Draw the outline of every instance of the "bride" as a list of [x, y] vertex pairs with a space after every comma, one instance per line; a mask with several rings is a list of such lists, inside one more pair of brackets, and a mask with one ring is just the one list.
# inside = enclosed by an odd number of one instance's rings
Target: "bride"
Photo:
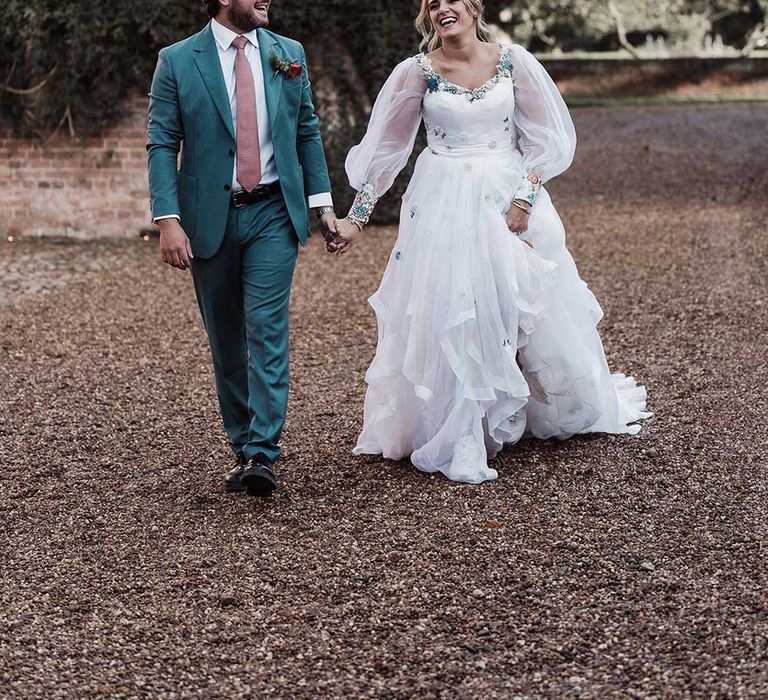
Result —
[[368, 372], [363, 427], [354, 452], [400, 459], [408, 456], [418, 469], [475, 484], [498, 477], [487, 460], [526, 434], [541, 438], [565, 438], [584, 432], [637, 433], [636, 421], [648, 417], [645, 389], [628, 376], [610, 373], [596, 327], [603, 311], [579, 275], [565, 244], [563, 226], [542, 184], [570, 167], [575, 147], [575, 131], [567, 109], [551, 78], [531, 54], [518, 45], [494, 44], [482, 16], [482, 0], [423, 0], [416, 25], [423, 37], [423, 53], [399, 63], [383, 87], [374, 106], [365, 137], [348, 155], [345, 168], [357, 195], [347, 218], [337, 222], [337, 237], [327, 243], [329, 251], [344, 255], [359, 238], [377, 202], [407, 162], [422, 120], [428, 133], [428, 146], [420, 155], [402, 202], [399, 233], [378, 291], [369, 299], [378, 319], [378, 347]]

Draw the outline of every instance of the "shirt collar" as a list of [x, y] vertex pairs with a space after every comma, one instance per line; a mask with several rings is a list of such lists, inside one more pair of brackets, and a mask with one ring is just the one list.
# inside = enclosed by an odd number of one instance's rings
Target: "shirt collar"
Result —
[[[238, 35], [212, 18], [211, 25], [213, 34], [216, 41], [222, 50], [228, 50], [234, 40]], [[258, 48], [258, 40], [257, 29], [244, 34], [244, 35], [254, 47]]]

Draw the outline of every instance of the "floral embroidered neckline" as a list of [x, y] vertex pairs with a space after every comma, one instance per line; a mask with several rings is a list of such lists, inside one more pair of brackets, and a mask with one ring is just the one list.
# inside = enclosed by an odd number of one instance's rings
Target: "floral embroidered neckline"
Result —
[[512, 69], [511, 52], [511, 46], [502, 43], [499, 47], [499, 60], [497, 64], [495, 74], [479, 87], [472, 89], [455, 84], [435, 70], [430, 57], [423, 53], [418, 55], [417, 60], [425, 73], [428, 91], [433, 92], [443, 91], [452, 94], [465, 95], [472, 102], [482, 98], [499, 83], [502, 78], [510, 77]]

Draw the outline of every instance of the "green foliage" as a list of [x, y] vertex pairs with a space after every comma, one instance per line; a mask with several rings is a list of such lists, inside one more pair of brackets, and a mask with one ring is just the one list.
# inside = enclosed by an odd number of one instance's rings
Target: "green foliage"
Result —
[[135, 0], [100, 5], [79, 0], [62, 3], [57, 0], [11, 0], [0, 6], [0, 25], [3, 29], [0, 56], [0, 75], [5, 83], [16, 88], [31, 88], [48, 79], [44, 88], [29, 96], [18, 96], [3, 90], [2, 107], [15, 116], [19, 126], [43, 134], [61, 120], [68, 107], [78, 131], [95, 130], [117, 118], [124, 106], [124, 98], [135, 88], [146, 89], [158, 48], [201, 26], [205, 19], [198, 3], [192, 2], [186, 9], [173, 2], [140, 3]]
[[[0, 91], [0, 108], [12, 114], [21, 128], [43, 133], [58, 123], [69, 106], [78, 132], [98, 129], [114, 120], [131, 90], [147, 91], [158, 50], [199, 30], [208, 19], [199, 0], [124, 0], [119, 3], [95, 4], [89, 0], [8, 0], [0, 6], [0, 82], [17, 89], [29, 89], [49, 79], [42, 89], [29, 96]], [[396, 62], [416, 50], [417, 42], [411, 27], [418, 0], [408, 0], [393, 4], [375, 0], [366, 4], [350, 0], [327, 0], [322, 3], [307, 3], [303, 0], [276, 0], [272, 9], [272, 28], [304, 42], [313, 58], [323, 58], [326, 66], [350, 57], [369, 94], [376, 92]], [[335, 55], [325, 55], [330, 46]]]
[[[20, 134], [46, 136], [59, 126], [69, 126], [77, 136], [85, 136], [115, 122], [125, 108], [129, 94], [148, 91], [158, 50], [197, 31], [209, 20], [199, 0], [123, 0], [118, 3], [94, 3], [89, 0], [8, 0], [0, 6], [0, 83], [15, 89], [41, 88], [28, 95], [0, 89], [0, 111], [11, 118]], [[362, 4], [354, 0], [326, 0], [321, 3], [308, 3], [304, 0], [275, 0], [271, 12], [273, 29], [304, 42], [308, 52], [312, 77], [332, 95], [321, 93], [318, 98], [333, 179], [342, 200], [350, 193], [342, 170], [346, 153], [363, 133], [369, 104], [393, 66], [401, 59], [416, 52], [418, 40], [411, 26], [419, 0], [404, 0], [394, 3], [375, 0]]]

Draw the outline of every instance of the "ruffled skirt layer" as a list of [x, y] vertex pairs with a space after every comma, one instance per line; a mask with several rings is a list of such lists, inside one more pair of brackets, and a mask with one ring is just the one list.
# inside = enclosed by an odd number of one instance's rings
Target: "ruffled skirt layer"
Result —
[[439, 155], [423, 151], [403, 200], [399, 234], [378, 291], [369, 299], [379, 321], [377, 353], [365, 377], [368, 384], [364, 412], [364, 425], [354, 453], [379, 454], [392, 459], [410, 458], [415, 467], [427, 472], [440, 472], [454, 481], [478, 483], [498, 477], [488, 462], [505, 444], [517, 442], [525, 433], [541, 438], [566, 438], [584, 432], [635, 433], [640, 429], [635, 422], [652, 414], [645, 411], [646, 393], [631, 377], [610, 374], [596, 325], [602, 316], [602, 309], [579, 275], [566, 247], [562, 223], [543, 189], [529, 222], [528, 236], [535, 242], [534, 251], [508, 230], [503, 212], [509, 207], [509, 196], [522, 176], [521, 160], [504, 155]]

